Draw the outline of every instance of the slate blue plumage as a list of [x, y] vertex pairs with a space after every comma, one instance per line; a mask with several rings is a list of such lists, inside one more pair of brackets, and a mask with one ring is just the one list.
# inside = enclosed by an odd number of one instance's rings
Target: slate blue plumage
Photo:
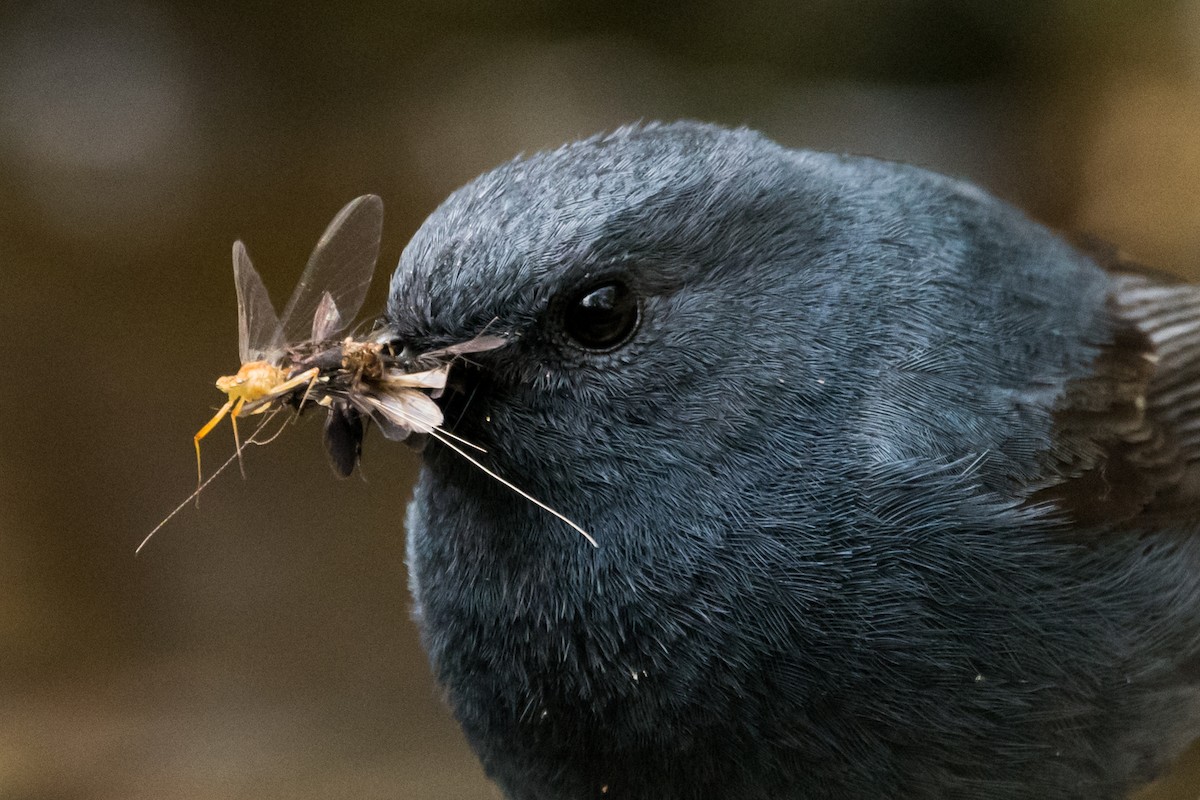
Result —
[[[512, 799], [1115, 798], [1152, 776], [1200, 730], [1200, 548], [1190, 478], [1200, 447], [1182, 435], [1197, 401], [1166, 388], [1168, 371], [1191, 383], [1193, 333], [1171, 352], [1152, 332], [1200, 310], [1200, 294], [1084, 253], [972, 185], [897, 163], [788, 150], [750, 131], [683, 123], [631, 127], [505, 164], [453, 193], [413, 237], [392, 280], [388, 316], [399, 340], [419, 350], [467, 340], [485, 329], [511, 337], [506, 347], [463, 360], [446, 399], [447, 429], [487, 449], [481, 461], [584, 526], [600, 543], [594, 549], [569, 528], [432, 441], [408, 516], [411, 579], [424, 643], [450, 705], [489, 774]], [[640, 297], [640, 324], [630, 340], [607, 354], [580, 349], [561, 328], [570, 296], [612, 278]]]

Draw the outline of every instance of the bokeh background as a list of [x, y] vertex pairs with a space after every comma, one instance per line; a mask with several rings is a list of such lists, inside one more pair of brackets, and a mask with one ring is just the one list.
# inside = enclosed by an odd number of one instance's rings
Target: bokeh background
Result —
[[[5, 370], [0, 400], [0, 797], [28, 799], [495, 798], [437, 695], [408, 613], [401, 519], [417, 461], [407, 450], [368, 440], [365, 480], [335, 481], [325, 463], [316, 419], [304, 419], [269, 447], [249, 452], [245, 482], [231, 469], [135, 558], [134, 545], [195, 485], [190, 437], [222, 399], [211, 381], [237, 367], [235, 300], [229, 263], [230, 242], [241, 236], [280, 306], [326, 222], [348, 199], [368, 191], [382, 194], [387, 210], [383, 258], [366, 310], [381, 311], [385, 280], [408, 236], [449, 190], [501, 160], [631, 121], [687, 117], [757, 127], [783, 143], [909, 160], [976, 180], [1056, 227], [1105, 235], [1152, 264], [1200, 278], [1200, 2], [921, 0], [566, 3], [555, 0], [422, 0], [330, 4], [308, 13], [283, 3], [248, 3], [222, 14], [205, 3], [6, 1], [0, 9], [0, 354]], [[1146, 797], [1200, 797], [1200, 771], [1186, 767]], [[224, 426], [206, 442], [209, 467], [233, 449]]]

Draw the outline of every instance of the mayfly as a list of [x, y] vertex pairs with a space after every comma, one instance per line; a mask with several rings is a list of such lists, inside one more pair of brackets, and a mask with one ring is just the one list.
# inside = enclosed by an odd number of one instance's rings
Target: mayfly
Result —
[[382, 200], [376, 195], [366, 195], [353, 200], [338, 213], [319, 240], [281, 316], [277, 316], [264, 285], [240, 240], [233, 245], [233, 266], [238, 305], [240, 368], [236, 374], [218, 378], [216, 386], [228, 399], [194, 437], [199, 481], [203, 480], [200, 443], [227, 414], [230, 418], [238, 454], [242, 451], [237, 429], [238, 417], [264, 413], [302, 388], [301, 407], [322, 376], [318, 365], [297, 370], [294, 365], [332, 346], [332, 341], [354, 319], [362, 305], [375, 268], [382, 235]]

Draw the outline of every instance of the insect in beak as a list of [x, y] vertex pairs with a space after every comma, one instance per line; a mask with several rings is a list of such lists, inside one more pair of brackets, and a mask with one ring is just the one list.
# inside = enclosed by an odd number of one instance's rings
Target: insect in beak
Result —
[[[413, 355], [398, 351], [386, 328], [360, 339], [341, 336], [362, 306], [378, 257], [382, 232], [382, 201], [375, 195], [361, 196], [344, 207], [321, 236], [282, 314], [278, 316], [241, 240], [233, 245], [233, 265], [238, 304], [240, 366], [236, 373], [218, 378], [215, 385], [227, 400], [194, 435], [198, 481], [197, 490], [167, 516], [144, 538], [137, 551], [193, 498], [197, 501], [204, 487], [236, 459], [241, 467], [243, 447], [237, 420], [260, 415], [265, 417], [245, 443], [264, 444], [277, 437], [258, 438], [268, 420], [286, 407], [298, 414], [313, 404], [327, 409], [324, 440], [335, 473], [350, 476], [360, 461], [365, 430], [373, 422], [389, 440], [407, 440], [414, 434], [434, 438], [498, 481], [574, 528], [594, 546], [596, 542], [582, 527], [495, 473], [466, 450], [483, 451], [442, 428], [443, 418], [437, 399], [445, 388], [448, 374], [457, 359], [503, 347], [511, 340], [505, 335], [482, 333], [465, 342]], [[206, 481], [203, 476], [200, 442], [228, 416], [235, 439], [235, 453]]]

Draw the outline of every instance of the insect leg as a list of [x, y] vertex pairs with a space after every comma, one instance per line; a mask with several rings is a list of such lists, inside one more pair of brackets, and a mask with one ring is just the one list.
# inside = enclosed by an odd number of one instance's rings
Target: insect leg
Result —
[[241, 453], [242, 451], [237, 424], [237, 418], [245, 404], [245, 397], [239, 397], [232, 409], [230, 416], [232, 426], [235, 440], [235, 449], [238, 459], [239, 469], [244, 480], [245, 478], [244, 466]]
[[261, 397], [246, 404], [245, 415], [265, 413], [275, 399], [284, 395], [307, 383], [308, 387], [301, 401], [302, 406], [320, 376], [320, 370], [315, 367], [300, 374], [293, 378], [278, 385]]
[[302, 380], [311, 374], [311, 377], [306, 380], [308, 384], [297, 408], [302, 409], [319, 377], [319, 370], [315, 367], [297, 376], [294, 380]]
[[210, 421], [201, 428], [194, 436], [194, 443], [196, 451], [198, 475], [198, 485], [203, 481], [201, 463], [200, 442], [220, 421], [230, 410], [233, 405], [234, 401], [231, 397], [219, 410]]

